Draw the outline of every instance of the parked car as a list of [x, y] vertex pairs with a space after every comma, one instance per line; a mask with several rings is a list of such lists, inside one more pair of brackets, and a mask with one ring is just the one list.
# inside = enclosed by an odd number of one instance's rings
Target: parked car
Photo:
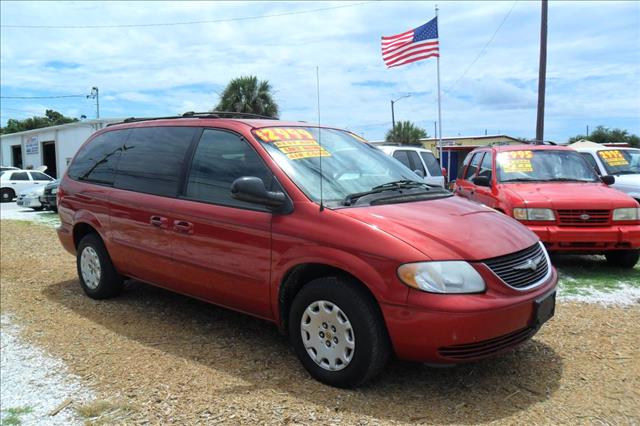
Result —
[[43, 193], [40, 197], [40, 201], [45, 208], [54, 212], [57, 212], [57, 193], [60, 182], [59, 180], [55, 180], [45, 186]]
[[477, 148], [466, 157], [455, 187], [456, 194], [500, 211], [520, 221], [539, 236], [549, 251], [605, 254], [608, 262], [614, 265], [631, 268], [636, 264], [640, 255], [640, 223], [638, 202], [627, 195], [608, 187], [615, 179], [611, 176], [599, 177], [579, 153], [568, 147], [529, 145], [515, 145]]
[[33, 170], [9, 170], [0, 172], [0, 198], [2, 202], [10, 202], [15, 198], [17, 194], [26, 189], [39, 185], [45, 186], [48, 183], [54, 179], [42, 172]]
[[29, 188], [20, 192], [17, 198], [16, 203], [18, 206], [32, 208], [33, 210], [40, 211], [46, 207], [41, 203], [40, 198], [44, 193], [45, 186], [37, 186], [35, 187]]
[[445, 178], [443, 174], [443, 170], [440, 166], [432, 151], [423, 148], [408, 146], [379, 145], [378, 148], [388, 155], [393, 157], [424, 178], [423, 179], [427, 184], [443, 187], [445, 186]]
[[301, 362], [314, 378], [333, 386], [352, 387], [370, 380], [381, 371], [392, 353], [405, 360], [450, 364], [472, 361], [501, 353], [531, 338], [554, 313], [557, 275], [540, 240], [517, 221], [437, 187], [426, 185], [413, 171], [347, 131], [274, 120], [220, 118], [239, 114], [190, 114], [189, 118], [133, 120], [98, 131], [80, 148], [58, 187], [59, 238], [65, 249], [76, 256], [80, 286], [93, 299], [112, 298], [122, 290], [124, 278], [132, 278], [271, 321], [287, 334]]
[[569, 145], [580, 153], [594, 169], [598, 175], [604, 176], [610, 175], [615, 177], [615, 182], [612, 187], [626, 193], [640, 203], [640, 149], [627, 147], [610, 147], [592, 142], [577, 142]]

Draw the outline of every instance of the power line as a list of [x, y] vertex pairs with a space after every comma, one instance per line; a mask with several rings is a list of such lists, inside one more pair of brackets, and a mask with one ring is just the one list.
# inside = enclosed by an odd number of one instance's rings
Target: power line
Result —
[[0, 96], [0, 99], [49, 99], [68, 98], [72, 98], [85, 97], [88, 95], [59, 95], [55, 96]]
[[129, 24], [103, 25], [2, 25], [1, 28], [43, 29], [104, 29], [127, 28], [150, 27], [175, 26], [188, 25], [196, 25], [217, 23], [253, 20], [294, 15], [308, 14], [330, 10], [359, 6], [364, 4], [373, 3], [373, 1], [366, 1], [357, 3], [306, 10], [285, 12], [272, 14], [261, 15], [242, 17], [217, 19], [213, 20], [192, 21], [163, 23]]
[[499, 25], [496, 29], [491, 37], [471, 63], [468, 66], [459, 78], [445, 90], [444, 91], [445, 94], [449, 93], [452, 89], [458, 82], [462, 80], [477, 61], [486, 51], [488, 47], [494, 40], [497, 34], [504, 24], [512, 12], [518, 0], [515, 0], [507, 13]]

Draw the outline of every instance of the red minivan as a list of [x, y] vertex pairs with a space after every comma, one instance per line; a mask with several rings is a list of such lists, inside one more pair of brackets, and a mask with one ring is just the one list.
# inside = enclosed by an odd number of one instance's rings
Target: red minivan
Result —
[[98, 299], [116, 296], [123, 288], [123, 279], [132, 278], [271, 321], [287, 334], [300, 360], [313, 377], [333, 386], [352, 387], [366, 382], [382, 370], [392, 353], [405, 360], [445, 364], [469, 362], [500, 353], [531, 338], [554, 313], [557, 275], [539, 238], [520, 223], [494, 210], [457, 197], [445, 189], [427, 185], [414, 172], [350, 132], [300, 123], [254, 118], [232, 113], [207, 113], [175, 118], [132, 120], [98, 131], [79, 149], [58, 189], [58, 207], [62, 223], [57, 232], [64, 248], [76, 256], [80, 283], [87, 296]]
[[604, 254], [609, 264], [632, 269], [640, 257], [640, 211], [638, 203], [629, 196], [608, 186], [614, 182], [613, 175], [600, 178], [578, 152], [568, 147], [544, 145], [511, 145], [480, 148], [473, 151], [466, 157], [455, 186], [455, 194], [495, 209], [522, 222], [542, 240], [550, 252], [574, 252], [586, 254]]

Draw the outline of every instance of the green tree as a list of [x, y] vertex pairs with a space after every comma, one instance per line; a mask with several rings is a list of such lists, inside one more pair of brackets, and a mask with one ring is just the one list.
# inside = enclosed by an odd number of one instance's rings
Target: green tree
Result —
[[8, 119], [6, 126], [0, 129], [2, 134], [8, 134], [23, 131], [59, 125], [78, 121], [78, 119], [64, 116], [64, 115], [56, 111], [49, 109], [45, 111], [45, 116], [36, 116], [22, 120]]
[[254, 76], [243, 76], [230, 81], [222, 93], [221, 98], [215, 110], [250, 113], [274, 117], [278, 117], [278, 106], [273, 98], [271, 86], [267, 80], [260, 81]]
[[387, 132], [385, 139], [388, 142], [395, 143], [399, 143], [403, 145], [413, 145], [422, 146], [420, 139], [428, 138], [427, 132], [423, 129], [415, 125], [409, 121], [400, 121], [395, 124], [395, 126]]
[[605, 144], [603, 143], [624, 142], [629, 143], [631, 146], [640, 147], [640, 137], [634, 134], [630, 134], [627, 130], [616, 128], [612, 129], [606, 128], [603, 126], [597, 126], [595, 130], [588, 135], [590, 136], [582, 135], [577, 135], [569, 139], [568, 142], [571, 143], [584, 139], [598, 143]]

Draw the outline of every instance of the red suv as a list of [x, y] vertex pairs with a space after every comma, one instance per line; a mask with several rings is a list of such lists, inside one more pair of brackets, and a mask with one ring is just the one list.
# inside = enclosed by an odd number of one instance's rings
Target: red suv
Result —
[[520, 221], [539, 236], [549, 251], [605, 254], [608, 262], [617, 266], [631, 268], [636, 264], [640, 255], [640, 223], [638, 203], [632, 197], [607, 186], [615, 182], [612, 176], [598, 177], [591, 166], [576, 151], [567, 147], [540, 145], [513, 145], [480, 148], [473, 151], [466, 157], [455, 186], [456, 194], [495, 209]]
[[529, 339], [554, 312], [557, 276], [538, 237], [516, 221], [489, 208], [455, 197], [447, 190], [425, 184], [414, 172], [350, 132], [300, 123], [261, 119], [237, 119], [238, 114], [193, 114], [185, 118], [130, 120], [97, 132], [79, 149], [58, 189], [58, 206], [62, 223], [57, 232], [64, 247], [76, 256], [80, 285], [89, 297], [100, 299], [118, 295], [125, 278], [133, 278], [277, 323], [288, 336], [303, 365], [314, 377], [330, 385], [345, 387], [358, 386], [379, 373], [393, 352], [401, 359], [450, 364], [476, 360], [499, 353]]

